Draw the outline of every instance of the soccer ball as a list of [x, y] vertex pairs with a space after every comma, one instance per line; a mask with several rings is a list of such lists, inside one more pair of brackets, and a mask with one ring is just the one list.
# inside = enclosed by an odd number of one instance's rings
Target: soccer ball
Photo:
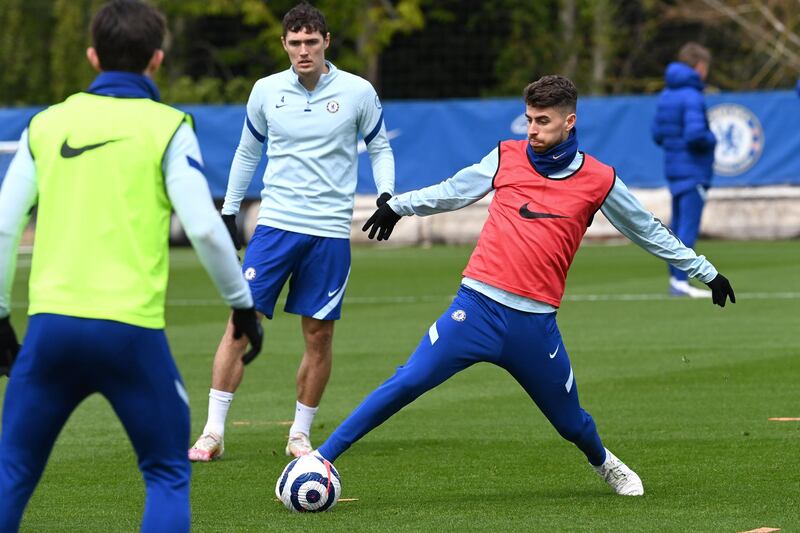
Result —
[[341, 478], [332, 463], [314, 454], [308, 454], [293, 460], [286, 466], [277, 481], [275, 491], [276, 495], [289, 510], [296, 512], [320, 512], [330, 510], [337, 502], [341, 493]]

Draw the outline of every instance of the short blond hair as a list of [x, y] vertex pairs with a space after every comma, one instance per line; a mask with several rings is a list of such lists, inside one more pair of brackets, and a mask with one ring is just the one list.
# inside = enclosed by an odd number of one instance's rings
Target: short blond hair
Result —
[[695, 67], [699, 63], [704, 63], [708, 65], [711, 63], [711, 52], [705, 47], [695, 42], [688, 42], [681, 47], [677, 57], [678, 61], [688, 64], [691, 67]]

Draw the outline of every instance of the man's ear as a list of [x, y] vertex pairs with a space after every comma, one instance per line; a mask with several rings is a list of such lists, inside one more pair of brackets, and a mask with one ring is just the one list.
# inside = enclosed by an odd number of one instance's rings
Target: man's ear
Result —
[[569, 131], [573, 129], [576, 123], [577, 117], [575, 113], [570, 113], [566, 118], [566, 127], [567, 131]]
[[163, 49], [156, 49], [153, 54], [144, 72], [145, 76], [151, 77], [159, 70], [162, 64], [165, 55]]
[[93, 47], [88, 47], [86, 51], [86, 56], [88, 60], [91, 65], [97, 72], [101, 72], [102, 68], [96, 49]]

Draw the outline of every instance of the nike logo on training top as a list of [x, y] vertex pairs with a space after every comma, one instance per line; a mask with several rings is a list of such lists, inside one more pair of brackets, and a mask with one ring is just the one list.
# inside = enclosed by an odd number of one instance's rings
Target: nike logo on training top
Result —
[[79, 156], [85, 152], [99, 148], [107, 144], [119, 141], [120, 139], [114, 139], [95, 144], [92, 144], [76, 148], [69, 146], [68, 141], [65, 139], [61, 147], [60, 152], [61, 157], [66, 158], [73, 158]]
[[559, 350], [560, 347], [560, 343], [555, 350], [554, 352], [550, 353], [548, 353], [549, 357], [552, 359], [555, 357]]
[[566, 216], [554, 214], [531, 211], [528, 208], [528, 203], [525, 203], [520, 207], [519, 212], [522, 217], [528, 219], [556, 218], [569, 218]]

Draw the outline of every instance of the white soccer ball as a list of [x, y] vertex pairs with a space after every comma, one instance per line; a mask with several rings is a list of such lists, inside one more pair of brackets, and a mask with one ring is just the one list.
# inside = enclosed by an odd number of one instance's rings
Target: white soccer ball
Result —
[[289, 510], [296, 512], [321, 512], [330, 510], [337, 502], [341, 494], [341, 482], [340, 477], [334, 466], [328, 461], [310, 453], [293, 460], [286, 466], [277, 481], [275, 491], [276, 495]]

